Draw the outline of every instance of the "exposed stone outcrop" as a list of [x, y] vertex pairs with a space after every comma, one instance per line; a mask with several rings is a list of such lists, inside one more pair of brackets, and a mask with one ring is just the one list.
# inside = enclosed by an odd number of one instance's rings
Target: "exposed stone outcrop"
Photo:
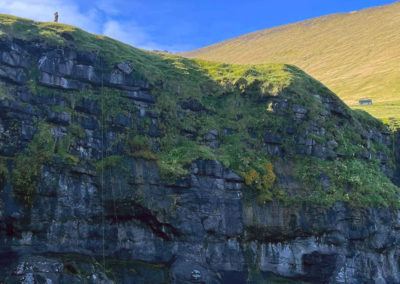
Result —
[[[68, 144], [68, 155], [61, 155], [40, 166], [40, 175], [31, 207], [23, 205], [15, 192], [11, 169], [16, 166], [13, 159], [3, 159], [10, 172], [0, 190], [0, 283], [261, 283], [298, 282], [321, 283], [400, 283], [400, 213], [391, 209], [353, 208], [340, 201], [328, 208], [306, 203], [287, 204], [277, 201], [258, 204], [255, 190], [250, 190], [241, 176], [217, 161], [206, 159], [195, 160], [188, 168], [188, 175], [171, 183], [162, 177], [156, 162], [136, 155], [124, 155], [117, 165], [93, 164], [106, 158], [124, 154], [126, 146], [120, 143], [121, 137], [133, 129], [135, 133], [150, 137], [152, 150], [159, 147], [158, 140], [161, 135], [159, 120], [165, 119], [156, 109], [157, 98], [146, 79], [134, 79], [135, 66], [129, 61], [121, 62], [104, 71], [102, 59], [95, 54], [66, 48], [56, 49], [38, 43], [3, 40], [0, 45], [0, 76], [8, 95], [0, 100], [0, 156], [10, 158], [26, 149], [39, 131], [36, 121], [51, 123], [51, 138], [60, 143], [72, 133], [77, 141]], [[326, 139], [327, 131], [324, 122], [338, 120], [334, 127], [340, 127], [340, 119], [352, 120], [348, 111], [334, 99], [321, 99], [319, 112], [278, 97], [273, 98], [272, 111], [278, 116], [290, 116], [292, 122], [279, 130], [263, 129], [261, 145], [254, 146], [248, 141], [249, 147], [262, 147], [282, 163], [276, 163], [275, 172], [283, 190], [290, 193], [302, 187], [286, 170], [289, 155], [295, 153], [333, 161], [341, 156], [338, 140]], [[115, 88], [132, 108], [111, 117], [104, 116], [107, 105], [94, 96], [67, 101], [61, 92], [66, 90], [83, 91], [100, 87]], [[374, 127], [360, 128], [366, 145], [365, 153], [359, 153], [362, 159], [378, 158], [387, 175], [398, 181], [399, 172], [391, 171], [386, 153], [373, 153], [369, 144], [391, 145], [390, 134]], [[212, 128], [197, 138], [215, 150], [224, 138], [234, 132], [226, 127], [222, 132]], [[181, 116], [206, 112], [206, 107], [195, 99], [185, 99], [180, 102]], [[34, 94], [26, 84], [31, 79], [28, 75], [32, 68], [37, 68], [36, 83], [46, 87], [47, 92]], [[326, 191], [332, 183], [326, 174], [320, 173], [319, 180]], [[186, 134], [197, 137], [196, 130], [187, 130]], [[399, 164], [398, 135], [396, 155]], [[82, 163], [74, 163], [73, 157], [78, 158]]]

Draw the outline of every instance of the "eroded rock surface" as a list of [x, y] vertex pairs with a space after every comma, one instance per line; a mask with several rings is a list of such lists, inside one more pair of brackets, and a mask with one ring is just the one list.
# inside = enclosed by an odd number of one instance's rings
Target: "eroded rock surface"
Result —
[[[187, 177], [171, 183], [161, 179], [156, 162], [126, 155], [118, 167], [96, 169], [89, 161], [123, 153], [123, 147], [118, 143], [118, 135], [132, 128], [155, 139], [151, 147], [158, 148], [156, 138], [161, 135], [154, 106], [157, 100], [146, 81], [129, 76], [135, 69], [130, 62], [121, 62], [105, 73], [101, 71], [101, 60], [94, 53], [52, 48], [34, 43], [23, 43], [5, 41], [0, 44], [0, 73], [9, 94], [0, 100], [0, 154], [5, 157], [12, 157], [28, 147], [38, 130], [35, 120], [44, 120], [52, 124], [51, 135], [58, 140], [66, 136], [69, 128], [76, 124], [83, 130], [70, 152], [88, 163], [76, 165], [57, 159], [40, 167], [41, 173], [31, 207], [25, 206], [15, 197], [11, 173], [0, 189], [0, 282], [11, 283], [280, 283], [284, 281], [293, 283], [400, 283], [400, 212], [388, 209], [354, 209], [339, 201], [330, 208], [309, 204], [286, 205], [280, 202], [257, 203], [254, 191], [248, 190], [243, 178], [219, 162], [211, 160], [198, 160], [191, 164]], [[348, 111], [331, 99], [321, 101], [326, 108], [319, 115], [321, 120], [313, 120], [299, 132], [297, 124], [308, 119], [309, 110], [302, 106], [289, 104], [287, 100], [275, 98], [272, 111], [280, 115], [291, 111], [294, 123], [279, 133], [271, 133], [267, 129], [263, 135], [263, 144], [273, 156], [283, 158], [289, 153], [283, 142], [283, 138], [293, 139], [296, 153], [327, 160], [339, 157], [337, 140], [322, 142], [306, 136], [323, 137], [327, 131], [321, 123], [330, 115], [350, 119]], [[134, 107], [134, 112], [115, 115], [115, 119], [105, 122], [101, 115], [104, 107], [94, 98], [85, 98], [73, 104], [73, 110], [80, 114], [75, 119], [68, 112], [58, 110], [69, 104], [56, 90], [74, 90], [83, 91], [101, 86], [116, 88]], [[30, 68], [38, 68], [37, 84], [51, 88], [49, 94], [34, 94], [26, 85]], [[282, 186], [287, 192], [296, 190], [301, 185], [278, 166], [276, 170]], [[364, 134], [365, 141], [390, 145], [390, 134], [373, 129]], [[211, 128], [202, 138], [212, 148], [217, 148], [223, 135], [232, 132], [227, 128], [223, 133]], [[182, 109], [187, 112], [204, 112], [205, 108], [199, 101], [193, 99], [181, 102]], [[386, 174], [398, 180], [398, 172], [393, 172], [387, 165], [388, 158], [382, 153], [377, 156]], [[330, 187], [329, 178], [321, 174], [320, 180], [325, 189]], [[371, 152], [360, 153], [364, 159], [371, 159]], [[6, 164], [10, 169], [14, 166], [11, 158]], [[143, 121], [147, 121], [147, 128], [141, 126]]]

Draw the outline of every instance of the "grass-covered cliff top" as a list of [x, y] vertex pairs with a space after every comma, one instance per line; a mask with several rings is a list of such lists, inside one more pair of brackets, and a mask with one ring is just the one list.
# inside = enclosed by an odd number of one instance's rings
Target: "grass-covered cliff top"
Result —
[[[30, 80], [27, 86], [34, 95], [45, 96], [56, 94], [66, 101], [64, 105], [51, 108], [55, 112], [64, 112], [70, 114], [72, 123], [68, 128], [68, 142], [46, 147], [53, 153], [37, 153], [39, 140], [45, 137], [47, 142], [51, 144], [49, 128], [57, 127], [49, 123], [39, 123], [39, 132], [23, 155], [16, 155], [16, 168], [13, 175], [17, 189], [23, 192], [28, 188], [31, 195], [34, 187], [25, 185], [40, 175], [40, 167], [25, 167], [36, 161], [47, 163], [56, 155], [75, 165], [92, 166], [100, 171], [110, 167], [119, 167], [127, 155], [156, 161], [164, 178], [176, 179], [186, 175], [192, 162], [198, 159], [218, 160], [244, 178], [246, 184], [258, 192], [260, 202], [275, 199], [290, 201], [298, 200], [330, 205], [338, 199], [356, 206], [399, 206], [397, 195], [399, 191], [379, 168], [385, 167], [390, 169], [394, 168], [392, 148], [376, 139], [365, 138], [372, 133], [386, 132], [383, 124], [364, 112], [351, 110], [322, 84], [294, 66], [282, 64], [234, 65], [182, 58], [174, 55], [155, 53], [135, 48], [107, 37], [90, 34], [75, 27], [54, 23], [42, 23], [0, 14], [0, 38], [25, 42], [36, 41], [51, 49], [65, 48], [96, 53], [101, 59], [100, 72], [110, 72], [118, 62], [130, 61], [134, 69], [132, 76], [139, 76], [151, 83], [150, 92], [157, 99], [150, 116], [138, 115], [139, 109], [123, 95], [123, 90], [94, 87], [81, 91], [63, 90], [39, 86], [37, 79], [38, 70], [30, 70]], [[96, 100], [101, 107], [102, 117], [95, 117], [103, 131], [116, 131], [113, 142], [105, 152], [105, 159], [85, 161], [74, 148], [78, 142], [83, 143], [88, 135], [79, 124], [82, 114], [74, 107], [84, 99]], [[113, 128], [114, 120], [121, 115], [129, 119], [134, 127], [118, 130]], [[294, 177], [303, 186], [296, 190], [284, 188], [286, 177]], [[0, 99], [9, 99], [10, 95], [4, 89]], [[383, 155], [388, 157], [383, 165], [381, 159]], [[195, 105], [194, 109], [183, 105]], [[38, 155], [49, 159], [37, 159]]]
[[258, 80], [265, 83], [262, 87], [262, 92], [270, 92], [275, 93], [288, 86], [295, 80], [308, 79], [311, 83], [310, 77], [296, 67], [282, 64], [238, 65], [215, 63], [202, 60], [190, 60], [177, 56], [146, 51], [138, 49], [108, 37], [89, 33], [76, 27], [64, 24], [49, 22], [38, 22], [9, 15], [0, 14], [0, 37], [30, 41], [36, 41], [59, 47], [66, 46], [74, 49], [94, 52], [100, 55], [108, 66], [124, 61], [132, 62], [135, 70], [142, 74], [152, 83], [159, 81], [175, 81], [185, 86], [197, 80], [207, 72], [206, 76], [218, 81], [234, 84], [240, 79], [245, 77], [248, 85]]
[[244, 64], [260, 64], [268, 62], [283, 62], [296, 65], [331, 89], [346, 103], [357, 109], [359, 99], [373, 99], [373, 105], [361, 108], [379, 118], [386, 121], [390, 119], [400, 121], [400, 112], [390, 112], [381, 110], [391, 109], [394, 104], [398, 105], [400, 100], [399, 70], [398, 66], [400, 57], [400, 37], [398, 31], [400, 19], [397, 15], [400, 13], [400, 2], [348, 13], [342, 13], [320, 17], [287, 25], [253, 32], [206, 47], [185, 53], [186, 56], [227, 63]]

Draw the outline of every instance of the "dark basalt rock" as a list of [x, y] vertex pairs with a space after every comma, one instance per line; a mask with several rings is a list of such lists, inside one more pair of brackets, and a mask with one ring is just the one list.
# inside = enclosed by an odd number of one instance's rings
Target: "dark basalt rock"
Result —
[[15, 83], [19, 84], [23, 84], [27, 82], [28, 81], [28, 77], [25, 72], [24, 69], [16, 67], [12, 67], [4, 65], [0, 65], [0, 78], [8, 79], [9, 80]]
[[[68, 150], [81, 160], [78, 165], [57, 157], [40, 167], [41, 176], [30, 208], [20, 203], [14, 193], [12, 171], [0, 189], [0, 283], [249, 283], [275, 283], [279, 281], [290, 283], [400, 283], [399, 267], [400, 259], [400, 213], [396, 210], [367, 208], [355, 209], [339, 201], [329, 208], [306, 203], [284, 204], [277, 200], [259, 204], [254, 190], [248, 189], [243, 178], [220, 162], [212, 160], [198, 160], [189, 165], [187, 176], [174, 182], [164, 180], [155, 161], [151, 161], [126, 153], [127, 145], [114, 142], [124, 135], [145, 133], [151, 141], [147, 146], [156, 152], [163, 146], [158, 138], [163, 135], [160, 123], [166, 117], [155, 108], [156, 99], [147, 81], [132, 78], [134, 67], [128, 62], [117, 63], [105, 72], [98, 54], [68, 49], [55, 49], [42, 43], [12, 42], [2, 39], [0, 43], [0, 76], [10, 96], [0, 98], [0, 155], [10, 157], [22, 152], [38, 131], [35, 121], [48, 121], [54, 138], [62, 139], [73, 125], [83, 129]], [[286, 144], [293, 144], [298, 153], [325, 159], [338, 159], [339, 139], [327, 138], [322, 121], [333, 115], [337, 120], [349, 118], [349, 112], [334, 100], [322, 98], [325, 109], [316, 114], [321, 120], [307, 118], [312, 115], [307, 108], [278, 97], [273, 99], [271, 112], [278, 116], [288, 115], [292, 120], [277, 131], [266, 128], [258, 133], [249, 128], [252, 140], [263, 134], [259, 145], [248, 145], [256, 149], [260, 147], [290, 166]], [[134, 109], [105, 118], [101, 116], [102, 106], [96, 96], [76, 99], [62, 97], [63, 90], [81, 90], [100, 87], [114, 87]], [[372, 142], [392, 145], [388, 134], [375, 129], [363, 133], [366, 143], [364, 157], [379, 159], [389, 175], [389, 157], [382, 151], [371, 157], [370, 146]], [[227, 135], [237, 134], [230, 128], [218, 130], [212, 128], [201, 134], [192, 129], [181, 131], [215, 149]], [[276, 165], [275, 170], [281, 189], [290, 193], [302, 187], [282, 166]], [[52, 90], [45, 94], [35, 94], [26, 86], [31, 66], [39, 66], [38, 82]], [[206, 108], [196, 99], [188, 99], [180, 103], [182, 115], [200, 115]], [[394, 140], [397, 167], [393, 174], [394, 180], [400, 184], [400, 139], [398, 133]], [[118, 166], [100, 168], [95, 162], [110, 156], [122, 158]], [[318, 172], [319, 182], [327, 193], [331, 190], [332, 181], [326, 173]], [[56, 107], [74, 109], [74, 116], [65, 111], [54, 111]], [[5, 166], [13, 170], [13, 159], [6, 158]]]
[[68, 50], [61, 49], [57, 49], [47, 53], [40, 58], [38, 62], [38, 69], [43, 72], [56, 75], [65, 76], [70, 76], [72, 73], [74, 64], [74, 60], [76, 56], [75, 52]]
[[99, 103], [97, 100], [95, 100], [84, 98], [80, 103], [79, 101], [75, 107], [75, 110], [89, 114], [94, 115], [99, 115], [101, 111]]
[[99, 128], [99, 126], [98, 122], [94, 117], [90, 116], [83, 118], [79, 121], [81, 125], [84, 129], [95, 130]]
[[328, 281], [330, 277], [333, 273], [336, 268], [338, 255], [334, 254], [322, 254], [318, 252], [313, 252], [310, 254], [304, 254], [302, 257], [302, 264], [306, 275], [313, 281], [318, 281], [319, 283], [323, 283]]
[[125, 61], [123, 62], [121, 62], [116, 65], [117, 68], [125, 74], [127, 75], [131, 74], [134, 70], [134, 69], [131, 62]]
[[50, 73], [42, 72], [38, 78], [38, 82], [43, 85], [53, 87], [58, 87], [63, 89], [72, 90], [83, 90], [88, 89], [88, 85], [79, 81], [65, 78], [65, 77], [54, 75]]
[[75, 65], [74, 68], [73, 73], [72, 73], [74, 78], [91, 83], [96, 85], [100, 85], [102, 82], [101, 74], [98, 73], [93, 66], [87, 65]]
[[158, 124], [156, 119], [152, 119], [151, 122], [151, 123], [148, 135], [151, 137], [160, 137], [161, 135], [159, 129]]
[[278, 135], [270, 133], [271, 132], [266, 132], [263, 134], [264, 142], [265, 142], [269, 144], [274, 144], [281, 145], [283, 143], [282, 139]]
[[92, 66], [97, 64], [98, 57], [96, 53], [85, 51], [77, 51], [76, 56], [77, 63], [79, 64]]
[[122, 96], [133, 100], [135, 101], [139, 101], [147, 103], [153, 104], [156, 102], [156, 98], [148, 93], [147, 92], [139, 91], [132, 91], [130, 92], [124, 92]]
[[71, 120], [71, 119], [70, 115], [66, 112], [50, 112], [48, 116], [48, 121], [53, 123], [62, 125], [66, 126], [70, 124]]
[[198, 112], [199, 111], [204, 111], [205, 109], [205, 108], [198, 100], [194, 99], [190, 99], [190, 100], [182, 102], [180, 104], [183, 109], [188, 109], [192, 111]]
[[114, 122], [115, 124], [121, 127], [125, 127], [129, 126], [131, 122], [130, 118], [129, 118], [126, 116], [122, 114], [120, 114], [115, 118]]

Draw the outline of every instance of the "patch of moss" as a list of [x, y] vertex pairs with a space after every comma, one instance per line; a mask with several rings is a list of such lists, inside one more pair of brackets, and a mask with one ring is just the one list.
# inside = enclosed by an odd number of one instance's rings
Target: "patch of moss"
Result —
[[71, 147], [74, 143], [75, 141], [73, 137], [71, 134], [67, 134], [67, 135], [57, 140], [55, 148], [55, 154], [59, 156], [61, 158], [62, 162], [68, 165], [76, 166], [79, 162], [79, 158], [69, 153]]
[[81, 125], [74, 123], [73, 123], [68, 126], [68, 133], [69, 133], [75, 137], [78, 138], [82, 139], [83, 138], [86, 136], [85, 132]]
[[113, 155], [105, 157], [104, 158], [98, 161], [93, 163], [97, 171], [100, 172], [110, 168], [117, 168], [125, 169], [124, 165], [123, 164], [123, 157], [118, 155]]
[[121, 93], [121, 91], [115, 89], [107, 88], [101, 88], [100, 91], [100, 105], [102, 112], [103, 116], [114, 118], [123, 111], [126, 106], [130, 105], [127, 101], [126, 99], [122, 98]]
[[198, 159], [210, 159], [215, 160], [216, 158], [210, 149], [210, 148], [203, 145], [199, 145], [192, 141], [188, 140], [182, 140], [178, 142], [177, 146], [168, 148], [160, 154], [160, 159], [157, 161], [160, 169], [161, 175], [163, 178], [169, 181], [172, 181], [183, 175], [189, 174], [185, 167], [189, 166], [192, 162]]
[[[355, 207], [385, 207], [400, 208], [400, 203], [398, 197], [400, 193], [400, 189], [393, 184], [384, 174], [379, 167], [379, 161], [374, 160], [370, 161], [365, 161], [357, 159], [352, 159], [329, 161], [324, 161], [314, 158], [301, 158], [296, 161], [296, 168], [293, 175], [305, 186], [305, 191], [298, 194], [297, 199], [327, 206], [331, 206], [336, 201], [344, 201]], [[325, 189], [321, 182], [321, 178], [324, 174], [329, 178], [329, 186]]]
[[155, 155], [151, 152], [151, 142], [149, 138], [145, 136], [135, 135], [128, 141], [129, 153], [131, 155], [136, 158], [141, 158], [149, 160], [154, 160], [156, 159]]
[[[9, 89], [8, 91], [4, 83], [2, 82], [0, 82], [0, 100], [8, 99], [9, 100], [14, 100], [13, 96], [9, 93], [11, 93]], [[9, 87], [7, 88], [11, 88], [13, 87]]]
[[42, 165], [50, 161], [54, 156], [56, 144], [48, 126], [43, 123], [39, 125], [39, 132], [34, 136], [33, 141], [29, 144], [27, 148], [23, 153], [19, 154], [15, 157], [15, 166], [12, 173], [12, 180], [15, 194], [27, 207], [31, 207], [36, 189], [37, 182], [41, 179], [41, 169]]

